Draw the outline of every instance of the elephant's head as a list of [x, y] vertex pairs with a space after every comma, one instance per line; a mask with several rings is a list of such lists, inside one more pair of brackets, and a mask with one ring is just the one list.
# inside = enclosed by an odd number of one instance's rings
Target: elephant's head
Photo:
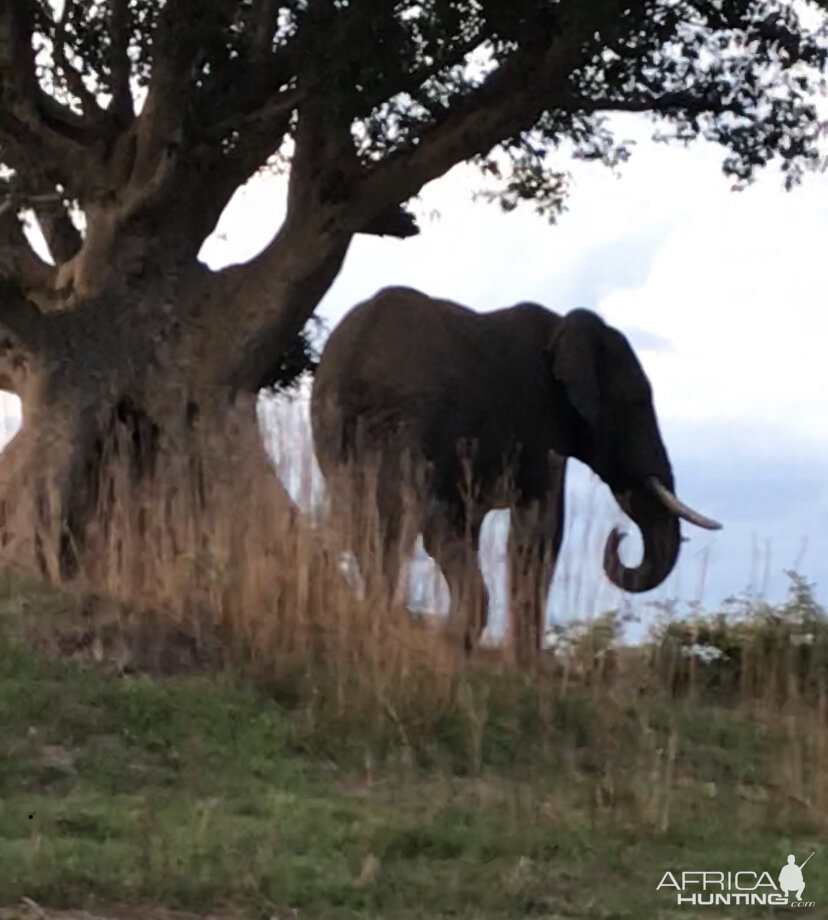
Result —
[[645, 549], [640, 565], [627, 568], [619, 559], [618, 548], [625, 534], [614, 528], [609, 537], [604, 552], [604, 569], [610, 581], [628, 592], [648, 591], [663, 582], [675, 565], [681, 541], [679, 518], [710, 530], [722, 526], [687, 507], [675, 497], [672, 469], [659, 432], [649, 382], [627, 339], [589, 310], [576, 309], [563, 318], [548, 345], [553, 377], [562, 386], [573, 413], [571, 454], [586, 463], [608, 484], [621, 508], [640, 528]]

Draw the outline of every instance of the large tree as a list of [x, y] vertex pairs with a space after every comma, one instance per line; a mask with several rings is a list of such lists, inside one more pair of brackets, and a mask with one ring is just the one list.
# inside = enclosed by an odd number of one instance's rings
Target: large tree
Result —
[[[567, 140], [576, 154], [613, 163], [621, 155], [604, 117], [612, 111], [647, 112], [664, 119], [679, 140], [701, 135], [725, 147], [724, 171], [742, 181], [776, 157], [792, 183], [819, 157], [820, 127], [813, 97], [825, 62], [821, 32], [806, 29], [789, 4], [770, 0], [210, 0], [2, 0], [0, 7], [0, 302], [0, 384], [22, 399], [23, 429], [0, 457], [0, 512], [7, 554], [60, 580], [84, 567], [90, 529], [118, 527], [114, 509], [100, 496], [101, 469], [118, 452], [108, 448], [119, 428], [134, 477], [165, 477], [169, 457], [187, 455], [194, 494], [209, 495], [203, 480], [220, 475], [208, 441], [216, 431], [232, 427], [235, 450], [264, 454], [256, 425], [255, 394], [281, 374], [285, 355], [339, 271], [355, 233], [413, 236], [419, 229], [404, 205], [426, 184], [464, 160], [500, 174], [504, 205], [528, 198], [554, 213], [566, 187], [548, 152]], [[196, 257], [234, 191], [276, 154], [289, 169], [287, 217], [269, 246], [246, 264], [211, 273]], [[42, 261], [28, 245], [23, 222], [34, 214], [55, 264]]]

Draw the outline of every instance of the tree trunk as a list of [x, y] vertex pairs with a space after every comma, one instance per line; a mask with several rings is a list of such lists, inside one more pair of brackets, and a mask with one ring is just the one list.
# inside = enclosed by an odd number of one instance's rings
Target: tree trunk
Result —
[[[218, 377], [203, 361], [206, 341], [228, 333], [237, 304], [225, 303], [225, 315], [207, 308], [217, 299], [217, 276], [194, 264], [184, 271], [162, 264], [125, 290], [108, 293], [72, 312], [42, 316], [35, 350], [15, 388], [22, 400], [22, 428], [0, 457], [0, 542], [5, 564], [44, 576], [52, 583], [76, 583], [85, 593], [113, 597], [184, 614], [198, 608], [214, 616], [226, 610], [231, 593], [233, 607], [271, 604], [286, 574], [295, 568], [287, 541], [296, 536], [300, 517], [270, 465], [257, 424], [255, 388], [243, 389], [227, 379], [227, 363]], [[279, 304], [271, 301], [265, 308], [278, 314]], [[226, 352], [233, 351], [234, 341], [225, 338]], [[274, 341], [273, 362], [279, 358], [278, 342]]]

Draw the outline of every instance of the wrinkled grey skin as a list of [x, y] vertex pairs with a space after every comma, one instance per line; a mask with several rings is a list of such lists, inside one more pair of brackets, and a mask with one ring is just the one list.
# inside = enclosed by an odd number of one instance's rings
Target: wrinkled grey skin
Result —
[[[673, 475], [654, 412], [649, 382], [625, 337], [588, 310], [576, 309], [563, 317], [531, 302], [484, 314], [404, 287], [390, 287], [355, 307], [332, 333], [323, 352], [313, 385], [311, 416], [316, 455], [333, 501], [361, 521], [376, 507], [381, 532], [374, 546], [354, 546], [362, 568], [381, 570], [385, 588], [393, 598], [402, 562], [409, 557], [418, 532], [445, 576], [452, 597], [448, 628], [471, 647], [486, 625], [487, 597], [476, 554], [483, 517], [492, 508], [509, 508], [510, 628], [519, 655], [530, 655], [541, 647], [545, 602], [563, 536], [565, 463], [570, 455], [589, 465], [612, 490], [620, 506], [641, 530], [645, 550], [640, 565], [625, 567], [616, 552], [623, 535], [614, 530], [607, 541], [603, 568], [611, 581], [627, 591], [647, 591], [662, 583], [675, 566], [680, 544], [679, 520], [644, 485], [651, 475], [673, 492]], [[348, 467], [360, 471], [355, 490], [349, 490], [341, 473]], [[378, 549], [381, 560], [367, 558]]]

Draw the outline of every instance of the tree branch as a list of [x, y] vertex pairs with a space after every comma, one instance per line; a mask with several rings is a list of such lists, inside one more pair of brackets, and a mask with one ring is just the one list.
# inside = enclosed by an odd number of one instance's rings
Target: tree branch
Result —
[[53, 44], [53, 50], [55, 66], [63, 75], [69, 90], [79, 101], [84, 115], [91, 121], [99, 121], [103, 113], [96, 100], [95, 96], [86, 86], [83, 81], [82, 76], [74, 67], [70, 65], [66, 56], [65, 41], [66, 22], [69, 4], [66, 2], [61, 17], [57, 20]]
[[720, 114], [726, 112], [741, 115], [745, 114], [744, 106], [736, 100], [729, 102], [714, 101], [689, 91], [677, 91], [654, 95], [645, 95], [627, 98], [602, 99], [572, 95], [562, 96], [556, 107], [565, 108], [570, 111], [580, 111], [590, 114], [600, 112], [615, 112], [667, 114], [682, 111], [692, 115], [711, 113]]
[[281, 5], [280, 0], [255, 0], [250, 15], [250, 58], [256, 64], [263, 62], [269, 54], [273, 37], [276, 31]]
[[640, 96], [627, 99], [596, 99], [579, 96], [570, 90], [569, 76], [584, 62], [583, 46], [591, 31], [586, 20], [581, 20], [583, 36], [564, 31], [544, 52], [518, 51], [468, 96], [455, 102], [437, 123], [422, 133], [415, 144], [391, 155], [367, 174], [355, 196], [355, 206], [347, 216], [350, 225], [358, 230], [360, 221], [370, 220], [394, 204], [408, 200], [425, 184], [443, 174], [457, 163], [487, 152], [497, 144], [531, 128], [545, 111], [557, 109], [590, 113], [599, 111], [670, 112], [682, 110], [695, 115], [710, 111], [744, 113], [739, 103], [719, 103], [689, 91], [665, 93], [661, 96]]
[[94, 126], [45, 93], [38, 84], [34, 63], [32, 6], [25, 0], [5, 0], [0, 17], [0, 100], [8, 111], [33, 129], [44, 133], [54, 146], [58, 139], [47, 135], [56, 134], [63, 140], [89, 143], [94, 140]]
[[32, 302], [24, 296], [16, 285], [6, 280], [0, 280], [0, 326], [7, 335], [13, 336], [17, 347], [35, 352], [41, 349], [48, 318], [42, 314]]
[[195, 69], [204, 52], [205, 43], [220, 31], [235, 9], [236, 4], [227, 0], [216, 0], [208, 6], [198, 0], [170, 0], [164, 8], [154, 41], [154, 65], [146, 99], [137, 123], [137, 140], [133, 179], [136, 184], [143, 184], [157, 175], [171, 149], [177, 147], [182, 137], [186, 112], [192, 96]]
[[280, 126], [273, 133], [273, 143], [271, 150], [276, 149], [286, 130], [280, 130], [283, 124], [287, 129], [287, 117], [308, 95], [303, 89], [295, 88], [276, 93], [259, 106], [251, 111], [238, 113], [210, 126], [205, 133], [206, 140], [219, 141], [232, 131], [244, 132], [246, 130], [253, 129], [258, 132], [267, 129], [269, 125]]
[[[468, 55], [480, 46], [482, 39], [478, 34], [461, 42], [454, 42], [446, 46], [443, 55], [435, 55], [431, 63], [412, 70], [400, 81], [394, 84], [394, 96], [407, 94], [416, 98], [416, 94], [426, 81], [442, 72], [463, 62]], [[372, 109], [388, 99], [387, 86], [379, 85], [374, 88], [368, 88], [361, 100], [364, 104], [363, 116], [368, 115]]]
[[[336, 216], [343, 203], [343, 196], [361, 170], [351, 138], [349, 119], [323, 99], [303, 107], [295, 136], [295, 149], [288, 189], [287, 217], [273, 241], [256, 258], [243, 265], [230, 267], [214, 276], [215, 289], [201, 309], [214, 314], [204, 328], [210, 331], [208, 340], [200, 342], [197, 361], [210, 375], [210, 383], [218, 381], [235, 389], [256, 391], [266, 378], [283, 346], [301, 330], [341, 267], [352, 233], [344, 231]], [[217, 328], [225, 329], [221, 336], [214, 335]]]
[[[208, 146], [232, 137], [238, 149], [228, 156], [206, 158], [216, 161], [215, 171], [227, 173], [232, 162], [235, 182], [243, 182], [281, 143], [289, 128], [289, 116], [310, 99], [322, 101], [320, 109], [331, 92], [324, 70], [318, 72], [311, 59], [298, 53], [290, 44], [274, 54], [269, 53], [271, 40], [277, 26], [280, 4], [274, 0], [255, 0], [248, 17], [250, 40], [249, 61], [243, 78], [237, 78], [227, 94], [221, 96], [218, 111], [229, 110], [233, 113], [214, 121], [202, 136]], [[414, 93], [432, 76], [461, 61], [480, 44], [480, 36], [474, 36], [450, 45], [441, 56], [392, 84], [395, 94]], [[358, 232], [403, 238], [419, 232], [413, 216], [395, 205], [385, 209], [363, 225]], [[389, 87], [382, 80], [379, 85], [368, 85], [355, 101], [359, 110], [344, 112], [341, 99], [335, 104], [337, 120], [350, 125], [351, 118], [367, 116], [372, 109], [388, 97]], [[340, 11], [336, 17], [336, 27], [326, 46], [352, 50], [353, 38], [348, 31], [350, 18], [360, 11], [352, 4], [349, 15]], [[360, 169], [351, 151], [352, 141], [349, 136], [342, 162], [350, 161], [352, 174], [356, 175]], [[272, 92], [272, 87], [282, 87], [298, 74], [300, 85]], [[307, 124], [309, 114], [303, 110], [302, 119]]]
[[111, 11], [109, 20], [111, 85], [112, 99], [110, 109], [117, 123], [127, 125], [134, 117], [134, 101], [130, 85], [130, 63], [128, 54], [129, 42], [129, 18], [128, 0], [111, 0]]
[[456, 164], [488, 151], [501, 141], [531, 127], [547, 107], [550, 95], [562, 89], [573, 70], [581, 61], [580, 43], [570, 40], [555, 42], [545, 55], [532, 59], [524, 52], [517, 52], [467, 97], [455, 103], [438, 123], [421, 134], [416, 144], [392, 154], [367, 174], [355, 195], [355, 206], [345, 218], [356, 228], [393, 204], [407, 201], [428, 182], [442, 175]]
[[36, 82], [32, 44], [33, 29], [32, 6], [25, 0], [5, 0], [4, 8], [0, 16], [0, 67], [3, 73], [3, 95], [6, 96], [11, 90], [17, 98], [18, 104], [27, 104], [33, 108], [39, 86]]
[[33, 206], [42, 232], [54, 261], [58, 265], [68, 261], [75, 256], [80, 249], [83, 241], [80, 233], [72, 221], [63, 201], [60, 200]]
[[33, 291], [48, 292], [54, 287], [55, 270], [36, 255], [26, 239], [18, 214], [18, 209], [13, 196], [8, 196], [0, 206], [0, 277], [4, 282], [13, 284], [26, 294]]
[[50, 177], [48, 168], [44, 169], [15, 144], [2, 146], [2, 159], [5, 164], [15, 170], [16, 176], [7, 186], [7, 195], [0, 205], [0, 212], [11, 210], [15, 213], [30, 207], [35, 214], [53, 259], [58, 265], [74, 256], [81, 246], [82, 240], [80, 233], [71, 220], [65, 202], [65, 196], [57, 191], [55, 177]]
[[195, 352], [189, 360], [202, 369], [208, 384], [227, 386], [239, 391], [256, 392], [263, 386], [286, 346], [301, 330], [339, 272], [349, 244], [349, 237], [335, 231], [317, 212], [312, 220], [288, 219], [265, 252], [244, 265], [232, 266], [210, 277], [209, 289], [199, 306], [199, 313], [209, 315], [195, 344]]
[[68, 186], [76, 187], [81, 184], [89, 166], [88, 145], [96, 140], [95, 126], [46, 94], [38, 84], [34, 68], [32, 4], [25, 0], [7, 0], [0, 8], [0, 135], [5, 137], [4, 147], [15, 146], [25, 152], [24, 163], [30, 167], [34, 165], [38, 171], [59, 174]]

